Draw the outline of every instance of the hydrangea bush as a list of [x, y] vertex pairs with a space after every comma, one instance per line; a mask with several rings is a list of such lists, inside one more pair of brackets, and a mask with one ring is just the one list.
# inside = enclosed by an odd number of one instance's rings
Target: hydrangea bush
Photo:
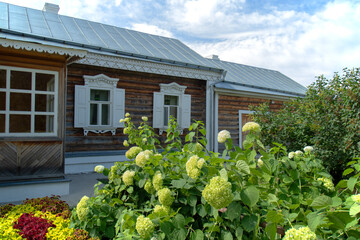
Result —
[[320, 161], [314, 157], [312, 147], [308, 145], [305, 149], [289, 153], [283, 145], [277, 144], [274, 148], [266, 149], [259, 138], [261, 131], [260, 124], [250, 123], [242, 130], [248, 132], [242, 147], [233, 146], [230, 134], [227, 130], [219, 133], [218, 140], [227, 147], [222, 154], [211, 152], [206, 149], [206, 132], [202, 122], [195, 122], [191, 125], [183, 143], [175, 120], [171, 119], [167, 133], [166, 146], [161, 147], [153, 130], [147, 123], [146, 116], [139, 127], [135, 127], [128, 113], [122, 121], [126, 124], [124, 131], [130, 136], [126, 143], [130, 147], [126, 155], [128, 161], [118, 162], [109, 169], [98, 167], [107, 179], [100, 182], [95, 188], [95, 197], [89, 198], [85, 197], [72, 213], [73, 226], [80, 227], [88, 231], [91, 236], [103, 239], [236, 239], [355, 239], [359, 237], [360, 196], [356, 194], [359, 188], [357, 180], [359, 176], [355, 174], [360, 167], [360, 163], [354, 162], [348, 167], [347, 174], [353, 175], [348, 180], [344, 180], [334, 187], [330, 175], [324, 168]]

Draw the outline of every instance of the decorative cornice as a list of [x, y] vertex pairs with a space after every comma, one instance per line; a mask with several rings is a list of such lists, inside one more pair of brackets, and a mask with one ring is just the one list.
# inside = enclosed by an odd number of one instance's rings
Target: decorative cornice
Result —
[[166, 94], [184, 94], [187, 87], [186, 86], [182, 86], [174, 82], [173, 82], [169, 84], [160, 84], [160, 92], [162, 92]]
[[117, 84], [117, 82], [120, 80], [117, 78], [111, 78], [103, 74], [98, 74], [100, 75], [93, 76], [83, 75], [85, 83], [86, 86], [95, 87], [102, 87], [106, 86], [108, 87], [112, 87], [116, 88]]
[[22, 49], [28, 51], [47, 52], [45, 53], [64, 55], [81, 57], [82, 58], [86, 56], [87, 52], [84, 50], [80, 50], [69, 48], [65, 48], [54, 46], [39, 44], [8, 39], [6, 39], [0, 38], [0, 46], [5, 47], [10, 47], [16, 49]]
[[133, 59], [126, 58], [122, 57], [91, 53], [88, 53], [85, 58], [75, 61], [78, 63], [95, 66], [105, 67], [132, 71], [158, 74], [172, 76], [188, 78], [192, 78], [204, 80], [218, 81], [221, 77], [221, 73], [197, 69], [182, 67], [148, 61]]

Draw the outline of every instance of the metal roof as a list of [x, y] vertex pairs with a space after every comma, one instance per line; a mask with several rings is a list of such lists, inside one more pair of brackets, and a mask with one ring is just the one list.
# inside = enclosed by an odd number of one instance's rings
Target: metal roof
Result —
[[290, 96], [304, 96], [306, 92], [307, 88], [296, 82], [290, 78], [281, 73], [277, 71], [261, 68], [240, 64], [218, 60], [213, 59], [209, 59], [214, 65], [227, 71], [224, 81], [228, 84], [221, 83], [215, 84], [216, 87], [229, 89], [234, 90], [244, 90], [248, 91], [252, 90], [254, 92], [261, 93], [264, 91], [280, 94], [281, 92], [281, 95], [286, 94]]
[[170, 64], [221, 72], [222, 70], [215, 67], [210, 62], [184, 44], [180, 40], [140, 32], [90, 21], [61, 15], [55, 13], [32, 9], [1, 2], [0, 3], [0, 31], [7, 34], [14, 35], [19, 35], [40, 43], [45, 40], [46, 41], [55, 42], [69, 46], [102, 51], [104, 54], [109, 53], [161, 62]]

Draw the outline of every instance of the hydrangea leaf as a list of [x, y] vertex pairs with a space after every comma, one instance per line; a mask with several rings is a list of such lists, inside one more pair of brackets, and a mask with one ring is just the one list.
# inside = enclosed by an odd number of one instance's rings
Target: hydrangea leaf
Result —
[[258, 217], [254, 215], [249, 215], [251, 216], [245, 216], [241, 222], [241, 224], [245, 230], [245, 231], [250, 232], [254, 230], [255, 230], [256, 226], [257, 226], [258, 218]]
[[274, 240], [276, 236], [277, 230], [277, 225], [274, 223], [268, 223], [265, 228], [266, 233], [270, 240]]
[[190, 240], [203, 240], [204, 238], [204, 233], [199, 229], [197, 229], [197, 230], [191, 233]]
[[245, 161], [241, 160], [239, 160], [238, 162], [237, 160], [236, 166], [239, 170], [241, 172], [246, 174], [250, 174], [250, 170], [249, 166]]
[[351, 206], [349, 214], [352, 216], [354, 216], [358, 214], [359, 212], [360, 214], [360, 205], [356, 203]]
[[323, 196], [319, 196], [314, 199], [310, 206], [314, 208], [324, 208], [330, 205], [332, 205], [332, 199], [329, 197], [325, 195], [321, 195]]
[[255, 186], [251, 186], [241, 192], [240, 197], [241, 195], [241, 200], [247, 205], [250, 207], [251, 207], [255, 206], [259, 199], [259, 191]]

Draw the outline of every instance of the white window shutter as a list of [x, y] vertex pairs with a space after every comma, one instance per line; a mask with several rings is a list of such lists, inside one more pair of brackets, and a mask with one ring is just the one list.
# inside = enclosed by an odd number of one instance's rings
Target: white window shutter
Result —
[[76, 128], [80, 128], [87, 127], [88, 123], [89, 113], [89, 89], [85, 86], [79, 85], [75, 85], [75, 89], [74, 110], [74, 127]]
[[153, 128], [163, 128], [164, 126], [164, 94], [159, 92], [154, 92], [153, 95]]
[[180, 123], [181, 128], [189, 128], [191, 124], [191, 95], [185, 94], [183, 94], [182, 97], [181, 114], [181, 125]]
[[124, 127], [124, 123], [119, 123], [120, 119], [124, 119], [125, 115], [125, 90], [123, 89], [116, 89], [118, 88], [114, 89], [113, 106], [113, 126], [117, 128], [122, 128]]

